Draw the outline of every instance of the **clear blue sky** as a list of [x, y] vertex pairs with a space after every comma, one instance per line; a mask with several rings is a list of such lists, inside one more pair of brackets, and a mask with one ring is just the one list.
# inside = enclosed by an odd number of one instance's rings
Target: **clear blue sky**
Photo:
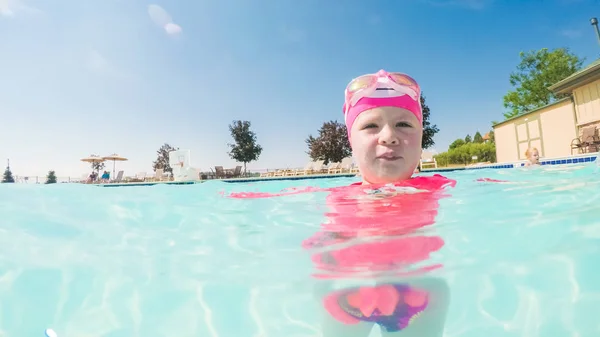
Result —
[[119, 166], [129, 174], [150, 170], [158, 148], [165, 142], [192, 151], [192, 164], [204, 170], [215, 165], [235, 166], [227, 154], [229, 138], [228, 125], [234, 119], [250, 120], [264, 149], [259, 161], [248, 165], [252, 168], [300, 167], [307, 162], [305, 138], [327, 120], [342, 119], [343, 88], [353, 76], [383, 69], [409, 73], [420, 82], [431, 110], [432, 121], [440, 128], [434, 149], [442, 152], [456, 138], [490, 129], [491, 120], [502, 120], [502, 97], [509, 88], [508, 77], [517, 64], [519, 51], [566, 46], [589, 62], [600, 56], [600, 49], [589, 21], [592, 16], [600, 17], [600, 7], [597, 0], [494, 1], [490, 0], [443, 0], [361, 1], [285, 0], [161, 1], [156, 3], [173, 18], [168, 31], [157, 24], [164, 16], [157, 7], [147, 10], [152, 3], [136, 0], [0, 0], [0, 159], [9, 158], [15, 175], [42, 175], [53, 168], [59, 176], [79, 176], [90, 169], [78, 159], [92, 153], [107, 155], [116, 152], [131, 159]]

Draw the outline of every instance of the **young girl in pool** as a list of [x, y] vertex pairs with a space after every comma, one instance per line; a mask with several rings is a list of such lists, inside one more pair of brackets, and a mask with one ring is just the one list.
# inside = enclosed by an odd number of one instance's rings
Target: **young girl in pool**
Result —
[[539, 152], [537, 148], [533, 147], [534, 148], [528, 148], [525, 153], [526, 159], [527, 157], [527, 161], [524, 166], [535, 166], [540, 165], [539, 156]]
[[[360, 76], [350, 82], [345, 91], [344, 117], [353, 154], [363, 180], [350, 186], [327, 189], [309, 189], [284, 192], [276, 195], [285, 195], [314, 191], [328, 191], [327, 203], [331, 211], [326, 214], [328, 221], [321, 226], [321, 230], [303, 242], [304, 248], [318, 250], [311, 256], [316, 268], [315, 277], [330, 280], [322, 290], [321, 299], [324, 310], [323, 337], [367, 337], [375, 324], [380, 326], [383, 336], [442, 336], [449, 296], [447, 284], [442, 279], [426, 278], [422, 274], [441, 266], [425, 264], [431, 253], [440, 249], [444, 243], [440, 237], [428, 235], [427, 226], [434, 223], [439, 199], [444, 196], [445, 187], [454, 186], [456, 182], [439, 175], [412, 177], [420, 160], [423, 129], [419, 87], [414, 79], [405, 74], [381, 72]], [[250, 198], [274, 196], [260, 193], [236, 193], [231, 197]], [[347, 279], [353, 279], [353, 286], [348, 286]], [[409, 269], [418, 263], [422, 265], [418, 268]]]
[[423, 134], [420, 89], [415, 80], [405, 74], [381, 72], [360, 76], [350, 82], [345, 91], [344, 116], [354, 157], [362, 176], [362, 182], [354, 184], [355, 189], [330, 194], [328, 202], [333, 211], [327, 214], [329, 220], [316, 235], [304, 242], [305, 247], [326, 247], [345, 243], [344, 247], [315, 254], [312, 258], [321, 274], [316, 277], [337, 278], [358, 278], [362, 275], [370, 275], [378, 280], [375, 285], [371, 284], [339, 289], [332, 289], [324, 296], [323, 303], [327, 313], [323, 325], [323, 336], [367, 337], [375, 324], [380, 325], [383, 336], [442, 336], [449, 296], [448, 286], [441, 279], [413, 277], [439, 267], [439, 265], [424, 265], [416, 270], [402, 270], [412, 265], [425, 262], [431, 253], [442, 248], [443, 240], [436, 236], [427, 236], [425, 227], [433, 223], [437, 212], [439, 198], [443, 196], [443, 189], [448, 186], [455, 186], [455, 182], [439, 175], [412, 178], [421, 156], [421, 143]]

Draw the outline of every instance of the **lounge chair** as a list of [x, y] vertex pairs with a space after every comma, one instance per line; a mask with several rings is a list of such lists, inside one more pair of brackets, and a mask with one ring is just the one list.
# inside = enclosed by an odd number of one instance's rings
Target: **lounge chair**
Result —
[[353, 158], [351, 157], [347, 157], [343, 159], [342, 160], [340, 164], [340, 169], [341, 169], [340, 173], [349, 173], [352, 171], [353, 167]]
[[598, 150], [598, 145], [600, 145], [600, 140], [596, 132], [596, 126], [590, 126], [582, 129], [582, 133], [581, 137], [576, 138], [571, 141], [571, 155], [573, 155], [573, 150], [577, 149], [579, 153], [585, 153], [590, 152], [594, 152]]
[[123, 180], [124, 170], [123, 172], [122, 170], [117, 173], [117, 177], [111, 182], [113, 183], [117, 183], [122, 181]]
[[340, 173], [342, 172], [341, 163], [342, 162], [333, 162], [328, 165], [327, 172], [329, 174], [335, 174]]
[[287, 174], [288, 176], [292, 176], [307, 175], [313, 172], [313, 166], [314, 162], [310, 161], [312, 162], [307, 163], [304, 168], [300, 169], [296, 169], [288, 171]]
[[313, 161], [312, 171], [311, 173], [315, 174], [319, 174], [326, 173], [327, 171], [327, 170], [324, 166], [324, 160], [319, 160], [314, 162]]
[[215, 166], [215, 178], [218, 179], [222, 179], [227, 178], [226, 175], [225, 171], [223, 167], [224, 166]]
[[271, 177], [275, 174], [274, 173], [273, 171], [266, 171], [268, 172], [264, 172], [260, 174], [260, 177]]
[[274, 177], [277, 177], [286, 176], [289, 171], [288, 169], [277, 169], [273, 174]]
[[420, 165], [421, 169], [424, 169], [426, 165], [427, 166], [433, 166], [433, 168], [437, 168], [437, 162], [435, 158], [433, 157], [434, 155], [433, 153], [425, 151], [423, 151], [421, 157], [420, 161]]
[[234, 170], [233, 171], [232, 177], [235, 178], [237, 178], [241, 176], [241, 174], [242, 166], [236, 166]]
[[147, 173], [145, 172], [140, 172], [136, 174], [135, 177], [133, 177], [132, 181], [135, 182], [144, 182], [146, 179]]

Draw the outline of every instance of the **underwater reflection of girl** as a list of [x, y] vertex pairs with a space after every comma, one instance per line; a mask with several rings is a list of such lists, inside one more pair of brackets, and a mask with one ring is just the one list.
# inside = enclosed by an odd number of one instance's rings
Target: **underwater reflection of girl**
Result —
[[[437, 214], [438, 200], [444, 196], [443, 187], [453, 186], [454, 182], [441, 176], [436, 175], [432, 177], [418, 177], [392, 185], [376, 186], [350, 186], [343, 191], [339, 189], [328, 196], [327, 203], [331, 211], [327, 215], [328, 221], [321, 226], [321, 230], [303, 242], [305, 248], [313, 250], [312, 259], [316, 268], [315, 277], [329, 281], [321, 295], [324, 308], [332, 319], [325, 319], [323, 326], [324, 336], [337, 336], [341, 333], [348, 336], [367, 336], [374, 323], [380, 325], [384, 335], [399, 333], [403, 335], [432, 336], [441, 336], [449, 299], [448, 288], [444, 280], [424, 277], [425, 273], [441, 267], [441, 264], [427, 264], [430, 254], [442, 248], [444, 241], [440, 236], [428, 235], [427, 226], [433, 224]], [[352, 279], [355, 286], [347, 286], [347, 279]]]
[[[389, 270], [427, 260], [430, 253], [438, 250], [444, 245], [441, 237], [424, 235], [422, 228], [433, 223], [437, 214], [438, 198], [443, 197], [442, 188], [453, 182], [439, 175], [431, 177], [418, 177], [392, 185], [370, 186], [355, 185], [330, 193], [327, 198], [327, 204], [331, 211], [325, 214], [328, 221], [321, 226], [321, 230], [303, 242], [303, 247], [308, 249], [328, 247], [343, 243], [348, 243], [344, 247], [327, 249], [314, 255], [313, 259], [319, 270], [333, 272], [333, 274], [318, 274], [317, 277], [330, 278], [337, 278], [339, 273], [350, 274], [355, 272], [352, 268], [357, 268], [356, 272], [361, 272], [365, 267], [369, 270]], [[427, 266], [427, 271], [437, 266]]]
[[427, 272], [440, 268], [441, 264], [427, 264], [430, 254], [442, 248], [444, 242], [442, 238], [429, 233], [428, 227], [434, 223], [440, 199], [448, 195], [444, 191], [446, 187], [456, 185], [454, 181], [439, 175], [416, 177], [392, 184], [364, 185], [360, 183], [349, 186], [324, 189], [313, 188], [277, 194], [257, 193], [235, 193], [230, 196], [237, 198], [260, 198], [308, 192], [328, 191], [327, 204], [330, 211], [326, 214], [327, 220], [317, 233], [303, 241], [302, 246], [310, 251], [316, 270], [313, 276], [321, 281], [321, 290], [318, 295], [325, 311], [322, 324], [323, 336], [334, 336], [367, 337], [374, 324], [380, 325], [384, 336], [442, 336], [449, 299], [449, 290], [445, 280], [424, 276]]

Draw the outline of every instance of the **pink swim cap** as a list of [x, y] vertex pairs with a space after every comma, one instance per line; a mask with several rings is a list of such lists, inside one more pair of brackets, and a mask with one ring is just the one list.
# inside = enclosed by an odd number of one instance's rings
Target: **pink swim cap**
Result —
[[[350, 139], [351, 128], [354, 122], [360, 113], [378, 107], [396, 107], [405, 109], [413, 113], [422, 124], [422, 108], [420, 102], [420, 89], [416, 81], [407, 75], [399, 73], [388, 73], [381, 69], [377, 74], [364, 75], [352, 80], [345, 90], [345, 102], [343, 108], [348, 135]], [[353, 87], [358, 87], [358, 89], [353, 89]]]

